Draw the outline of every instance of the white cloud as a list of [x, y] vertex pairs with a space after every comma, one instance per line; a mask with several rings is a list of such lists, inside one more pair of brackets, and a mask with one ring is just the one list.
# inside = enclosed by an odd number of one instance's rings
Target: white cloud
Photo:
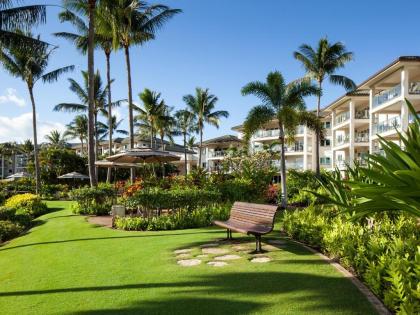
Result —
[[[27, 139], [33, 139], [32, 124], [32, 114], [30, 111], [29, 113], [25, 113], [19, 116], [13, 117], [0, 116], [0, 143], [5, 142], [12, 141], [21, 142]], [[57, 130], [61, 132], [65, 131], [65, 125], [57, 122], [45, 121], [41, 121], [37, 120], [37, 124], [38, 140], [39, 143], [45, 142], [45, 135], [49, 134], [53, 130]]]
[[6, 90], [6, 94], [4, 95], [0, 95], [0, 104], [13, 104], [19, 107], [24, 107], [26, 104], [25, 100], [17, 95], [17, 90], [12, 88], [7, 88]]

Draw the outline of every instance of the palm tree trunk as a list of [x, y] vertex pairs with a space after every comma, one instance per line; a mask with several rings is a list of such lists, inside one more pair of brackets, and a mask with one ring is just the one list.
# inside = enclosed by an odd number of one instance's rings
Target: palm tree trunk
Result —
[[33, 130], [34, 152], [35, 177], [36, 189], [36, 194], [40, 193], [41, 186], [40, 179], [40, 172], [38, 154], [37, 132], [36, 112], [35, 99], [34, 101], [33, 91], [32, 87], [28, 85], [29, 92], [32, 106], [32, 116]]
[[[320, 161], [319, 157], [320, 143], [320, 135], [319, 131], [316, 131], [315, 134], [316, 138], [315, 151], [315, 157], [316, 175], [319, 176], [320, 174]], [[320, 111], [321, 97], [321, 93], [319, 93], [318, 97], [317, 108], [317, 116], [319, 119], [320, 115]], [[319, 88], [319, 89], [321, 92], [322, 85], [321, 81], [318, 82]]]
[[[129, 131], [130, 149], [134, 149], [134, 134], [133, 117], [132, 96], [132, 92], [131, 71], [130, 59], [129, 50], [129, 46], [125, 46], [124, 48], [125, 54], [127, 73], [128, 95], [129, 117]], [[135, 172], [134, 168], [130, 168], [130, 178], [132, 183], [134, 182]]]
[[202, 143], [203, 133], [201, 123], [199, 127], [200, 129], [200, 137], [199, 154], [199, 168], [203, 167], [202, 166], [201, 162], [202, 158]]
[[281, 147], [281, 168], [280, 172], [281, 178], [281, 206], [284, 210], [287, 206], [287, 194], [286, 177], [286, 173], [285, 152], [285, 143], [284, 132], [284, 128], [282, 124], [279, 124], [279, 130], [280, 132], [279, 139]]
[[[164, 147], [163, 136], [161, 133], [160, 137], [161, 143], [161, 151], [164, 151]], [[162, 176], [165, 177], [165, 165], [166, 164], [162, 163]]]
[[184, 174], [186, 175], [188, 174], [187, 169], [187, 151], [186, 138], [186, 134], [184, 131], [183, 135], [184, 151]]
[[89, 91], [88, 114], [88, 165], [89, 171], [90, 183], [92, 187], [97, 187], [97, 181], [95, 163], [95, 145], [94, 136], [95, 132], [94, 119], [95, 102], [94, 95], [94, 38], [95, 8], [96, 0], [88, 0], [89, 10], [89, 21], [88, 44], [88, 85]]
[[81, 144], [81, 153], [83, 157], [84, 151], [84, 146], [83, 137], [80, 138]]
[[[105, 52], [106, 58], [107, 75], [108, 97], [108, 127], [109, 137], [108, 141], [109, 151], [109, 156], [112, 155], [112, 147], [113, 143], [112, 138], [113, 134], [112, 117], [112, 108], [111, 87], [110, 66], [110, 50], [106, 50]], [[107, 182], [108, 184], [111, 180], [111, 168], [107, 168]]]

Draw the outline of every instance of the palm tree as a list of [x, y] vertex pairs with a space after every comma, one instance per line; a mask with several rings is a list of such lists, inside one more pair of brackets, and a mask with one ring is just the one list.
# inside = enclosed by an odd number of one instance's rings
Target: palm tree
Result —
[[165, 105], [161, 114], [158, 118], [156, 122], [156, 128], [158, 135], [159, 133], [161, 144], [161, 150], [164, 151], [165, 149], [164, 138], [167, 137], [172, 144], [174, 142], [173, 137], [176, 133], [174, 130], [175, 122], [174, 118], [171, 115], [172, 108], [166, 105]]
[[[65, 73], [74, 69], [74, 66], [66, 66], [46, 73], [46, 71], [51, 54], [56, 48], [48, 49], [48, 46], [37, 46], [32, 50], [24, 49], [19, 45], [16, 46], [12, 45], [7, 49], [3, 49], [0, 53], [0, 61], [8, 72], [13, 76], [20, 78], [26, 83], [30, 96], [32, 108], [34, 155], [36, 186], [36, 193], [39, 193], [40, 189], [40, 174], [38, 156], [37, 129], [36, 122], [36, 108], [33, 90], [36, 83], [41, 80], [45, 83], [49, 83], [57, 81], [60, 76]], [[27, 37], [33, 37], [28, 32]]]
[[28, 159], [29, 159], [34, 150], [34, 147], [32, 141], [30, 139], [26, 139], [20, 146], [21, 151], [26, 155]]
[[296, 131], [296, 126], [304, 124], [314, 130], [322, 132], [321, 122], [314, 114], [306, 111], [303, 97], [311, 95], [316, 95], [319, 91], [316, 86], [312, 85], [310, 80], [300, 80], [285, 84], [284, 79], [280, 72], [277, 71], [269, 73], [265, 82], [261, 82], [257, 81], [249, 83], [242, 88], [242, 95], [256, 95], [262, 102], [263, 104], [253, 107], [250, 111], [244, 123], [245, 140], [249, 141], [250, 137], [259, 129], [272, 120], [277, 119], [279, 134], [279, 140], [281, 148], [281, 176], [282, 198], [281, 205], [284, 209], [287, 205], [286, 172], [285, 153], [286, 135], [289, 141], [293, 141], [293, 137]]
[[[100, 48], [104, 52], [106, 60], [107, 93], [108, 125], [111, 126], [113, 118], [112, 113], [112, 106], [111, 85], [113, 81], [111, 78], [111, 71], [110, 60], [112, 49], [112, 33], [105, 31], [110, 28], [109, 22], [102, 14], [105, 5], [103, 0], [96, 9], [95, 42], [96, 46]], [[69, 10], [67, 10], [60, 13], [59, 16], [61, 22], [69, 22], [76, 28], [78, 33], [62, 32], [54, 33], [54, 35], [71, 41], [82, 54], [86, 54], [88, 47], [89, 28], [85, 21], [80, 16]], [[113, 128], [109, 128], [108, 137], [108, 142], [109, 148], [113, 148]], [[110, 181], [110, 173], [111, 169], [109, 167], [107, 177]], [[112, 150], [110, 150], [108, 154], [112, 155]], [[85, 11], [84, 16], [88, 15]]]
[[0, 46], [7, 47], [12, 47], [10, 46], [19, 47], [22, 49], [31, 49], [35, 46], [39, 47], [42, 46], [47, 46], [48, 44], [23, 32], [16, 30], [22, 30], [29, 31], [30, 28], [46, 22], [46, 5], [33, 5], [16, 7], [12, 4], [22, 2], [18, 0], [15, 1], [11, 0], [0, 0]]
[[[343, 86], [348, 92], [353, 90], [357, 87], [352, 80], [345, 76], [336, 74], [337, 70], [343, 68], [347, 62], [353, 60], [353, 53], [347, 51], [344, 44], [340, 42], [338, 42], [331, 44], [327, 38], [323, 38], [318, 41], [318, 46], [314, 48], [307, 44], [303, 44], [299, 47], [299, 51], [294, 52], [294, 56], [297, 60], [301, 61], [307, 73], [307, 76], [316, 82], [319, 90], [317, 106], [317, 116], [320, 117], [321, 97], [323, 93], [323, 84], [327, 78], [331, 84]], [[316, 160], [316, 172], [318, 176], [320, 173], [319, 149], [320, 141], [320, 135], [316, 134], [315, 158]]]
[[163, 114], [166, 106], [164, 101], [161, 97], [161, 93], [154, 92], [146, 88], [143, 92], [138, 95], [143, 104], [143, 107], [135, 107], [135, 110], [140, 113], [133, 118], [136, 122], [136, 126], [140, 127], [140, 130], [142, 134], [150, 136], [150, 147], [153, 148], [154, 146], [154, 140], [156, 136], [157, 132], [157, 123], [160, 118]]
[[61, 133], [57, 130], [52, 130], [50, 133], [45, 136], [45, 138], [49, 143], [52, 147], [59, 148], [63, 148], [66, 146], [66, 142], [64, 134]]
[[[120, 127], [123, 121], [123, 119], [117, 121], [117, 119], [115, 115], [114, 117], [113, 115], [111, 124], [112, 128], [110, 129], [108, 124], [105, 124], [99, 121], [97, 131], [98, 129], [99, 140], [104, 140], [108, 136], [110, 132], [119, 134], [124, 135], [128, 135], [128, 132]], [[112, 148], [110, 148], [110, 151], [112, 151]]]
[[198, 131], [200, 137], [199, 148], [199, 167], [201, 167], [202, 149], [202, 145], [204, 124], [206, 123], [216, 127], [217, 129], [219, 126], [220, 118], [224, 117], [225, 119], [229, 116], [228, 112], [223, 110], [219, 111], [214, 111], [215, 106], [218, 100], [217, 96], [210, 94], [209, 89], [196, 88], [196, 95], [194, 96], [190, 94], [183, 97], [183, 99], [190, 111], [194, 114], [197, 121], [197, 125]]
[[80, 140], [81, 144], [81, 150], [82, 156], [84, 153], [84, 141], [87, 140], [88, 128], [88, 117], [85, 115], [79, 115], [74, 118], [72, 122], [66, 126], [67, 128], [64, 134], [65, 137], [73, 138], [77, 138]]
[[134, 126], [132, 90], [130, 55], [130, 47], [134, 45], [140, 45], [147, 41], [154, 39], [157, 31], [171, 18], [176, 14], [182, 11], [178, 9], [171, 9], [167, 6], [163, 5], [149, 5], [145, 2], [136, 0], [108, 0], [101, 14], [109, 21], [110, 30], [108, 32], [112, 33], [113, 41], [113, 48], [118, 50], [121, 46], [124, 50], [127, 72], [128, 99], [129, 111], [129, 127], [130, 149], [134, 148]]
[[[187, 136], [191, 136], [191, 133], [196, 133], [197, 131], [196, 123], [194, 114], [189, 111], [184, 109], [185, 110], [178, 110], [175, 114], [176, 130], [178, 134], [182, 135], [183, 139], [184, 153], [184, 172], [187, 176], [187, 147], [188, 145], [187, 140]], [[194, 138], [193, 142], [196, 140]]]

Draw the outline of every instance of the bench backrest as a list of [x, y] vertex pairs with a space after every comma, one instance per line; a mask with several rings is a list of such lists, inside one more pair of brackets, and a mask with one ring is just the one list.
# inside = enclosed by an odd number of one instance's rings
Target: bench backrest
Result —
[[260, 204], [240, 202], [235, 202], [231, 210], [230, 216], [230, 220], [238, 221], [243, 223], [254, 224], [259, 225], [272, 226], [274, 222], [274, 219], [278, 206]]

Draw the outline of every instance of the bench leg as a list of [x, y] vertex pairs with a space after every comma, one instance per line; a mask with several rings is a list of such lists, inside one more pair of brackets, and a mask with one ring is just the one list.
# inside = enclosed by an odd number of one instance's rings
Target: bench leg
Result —
[[232, 240], [232, 231], [229, 229], [227, 229], [227, 240]]
[[261, 235], [255, 235], [256, 241], [256, 252], [259, 253], [262, 251], [261, 240]]

